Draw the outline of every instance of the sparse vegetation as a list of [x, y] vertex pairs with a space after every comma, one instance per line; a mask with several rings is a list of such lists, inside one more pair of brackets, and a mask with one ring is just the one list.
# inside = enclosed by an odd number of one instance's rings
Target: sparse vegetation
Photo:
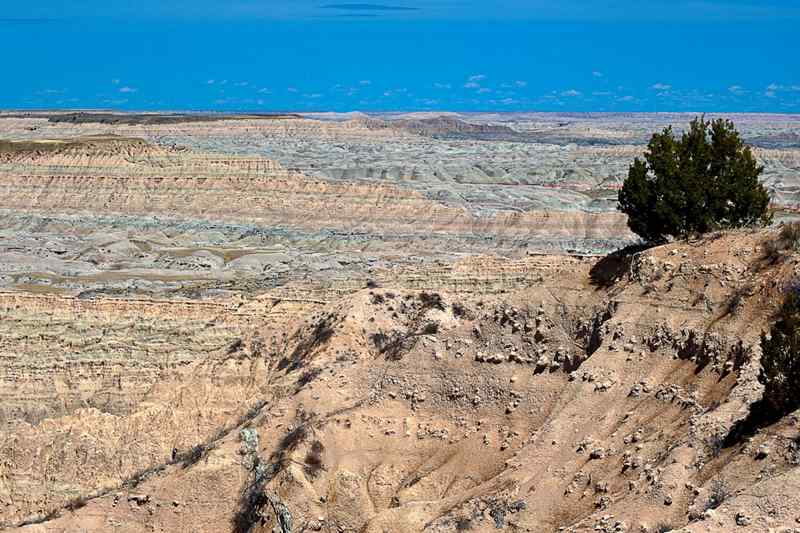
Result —
[[19, 528], [30, 525], [41, 524], [49, 521], [54, 520], [60, 517], [62, 512], [61, 508], [56, 508], [45, 514], [37, 515], [33, 517], [28, 518], [16, 524], [15, 527]]
[[86, 506], [91, 498], [88, 496], [79, 496], [74, 498], [68, 502], [64, 507], [67, 511], [73, 512]]
[[197, 463], [205, 454], [208, 448], [203, 444], [199, 444], [190, 448], [176, 457], [176, 462], [180, 462], [185, 469]]
[[761, 371], [758, 379], [765, 387], [763, 400], [775, 416], [782, 416], [800, 407], [800, 296], [797, 291], [791, 290], [786, 296], [778, 314], [777, 319], [770, 330], [769, 335], [762, 333], [761, 340]]
[[256, 358], [261, 356], [265, 347], [264, 342], [261, 338], [257, 337], [252, 339], [250, 349], [251, 355]]
[[433, 309], [437, 309], [441, 311], [445, 311], [445, 305], [443, 300], [440, 294], [436, 293], [421, 292], [419, 295], [419, 299], [422, 304], [424, 310]]
[[377, 305], [383, 304], [385, 302], [385, 298], [382, 294], [378, 293], [373, 293], [371, 296], [371, 300], [372, 304]]
[[455, 527], [457, 531], [467, 531], [472, 529], [472, 519], [465, 517], [460, 517], [456, 519]]
[[404, 352], [411, 349], [415, 344], [418, 338], [423, 335], [435, 335], [439, 329], [439, 323], [434, 321], [427, 321], [419, 330], [411, 328], [409, 332], [393, 331], [388, 334], [382, 331], [377, 332], [370, 337], [378, 352], [390, 360], [400, 360]]
[[765, 224], [770, 221], [768, 191], [757, 181], [763, 170], [743, 141], [731, 121], [720, 119], [709, 122], [700, 116], [692, 121], [688, 130], [678, 140], [670, 127], [652, 136], [643, 160], [636, 158], [619, 193], [619, 210], [628, 215], [628, 227], [650, 244], [666, 243], [671, 238], [683, 238], [716, 230]]
[[746, 300], [746, 297], [751, 294], [752, 286], [748, 285], [744, 285], [736, 288], [732, 293], [725, 304], [723, 316], [736, 316], [743, 306]]
[[800, 222], [790, 222], [782, 225], [779, 234], [779, 239], [786, 244], [787, 249], [797, 250], [800, 249]]
[[419, 334], [424, 335], [434, 335], [438, 333], [439, 327], [439, 323], [434, 321], [426, 323], [421, 330]]
[[458, 318], [469, 318], [471, 314], [468, 308], [463, 304], [459, 302], [453, 302], [452, 307], [453, 315]]
[[800, 465], [800, 435], [793, 440], [789, 447], [790, 453], [790, 463], [794, 465]]
[[243, 348], [244, 344], [242, 338], [237, 338], [230, 343], [227, 349], [227, 355], [231, 355], [239, 351]]
[[291, 371], [301, 367], [306, 357], [310, 355], [313, 351], [324, 345], [330, 340], [334, 333], [334, 325], [337, 317], [333, 315], [329, 315], [320, 319], [314, 326], [312, 331], [301, 339], [289, 357], [284, 356], [278, 363], [278, 369], [282, 370], [288, 367]]
[[296, 392], [298, 392], [306, 385], [310, 383], [316, 379], [324, 370], [320, 367], [308, 369], [297, 379], [297, 387]]
[[380, 354], [385, 355], [387, 359], [394, 360], [398, 360], [402, 355], [402, 350], [405, 337], [401, 332], [395, 331], [388, 334], [382, 331], [379, 331], [370, 337], [374, 345]]

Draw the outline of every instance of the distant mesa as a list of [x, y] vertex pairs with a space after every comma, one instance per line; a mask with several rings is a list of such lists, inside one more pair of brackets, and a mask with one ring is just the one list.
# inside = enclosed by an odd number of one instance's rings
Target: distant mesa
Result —
[[28, 112], [24, 113], [11, 113], [3, 116], [7, 118], [47, 118], [49, 123], [89, 124], [93, 123], [109, 125], [164, 125], [209, 122], [228, 120], [260, 120], [293, 119], [301, 118], [299, 114], [289, 113], [259, 113], [237, 114], [211, 113], [127, 113], [105, 112]]

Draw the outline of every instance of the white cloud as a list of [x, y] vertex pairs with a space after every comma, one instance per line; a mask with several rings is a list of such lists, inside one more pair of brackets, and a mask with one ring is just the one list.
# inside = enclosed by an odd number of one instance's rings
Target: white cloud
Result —
[[434, 87], [438, 89], [451, 89], [453, 85], [444, 83], [440, 83], [436, 82], [438, 83], [434, 83]]
[[464, 83], [464, 88], [473, 89], [481, 88], [480, 87], [480, 85], [476, 82], [469, 82], [465, 84]]
[[209, 85], [213, 85], [215, 84], [215, 80], [214, 79], [211, 79], [207, 80], [206, 84]]
[[492, 92], [491, 89], [487, 88], [481, 88], [477, 91], [479, 94], [483, 94]]
[[288, 87], [287, 90], [287, 92], [293, 93], [297, 93], [298, 91], [298, 89], [293, 87]]
[[372, 84], [371, 80], [361, 80], [360, 79], [359, 84], [364, 86], [368, 86]]
[[121, 87], [119, 90], [120, 93], [133, 93], [137, 92], [138, 89], [127, 86], [123, 86], [125, 87]]
[[667, 84], [659, 82], [651, 86], [651, 90], [652, 89], [660, 91], [667, 91], [671, 89], [673, 87], [669, 84]]
[[259, 95], [260, 94], [271, 94], [271, 90], [267, 88], [262, 88], [258, 90]]
[[737, 95], [742, 95], [746, 93], [747, 92], [742, 86], [738, 85], [733, 85], [729, 87], [728, 86], [728, 91], [733, 94], [739, 96]]
[[513, 83], [517, 86], [517, 87], [522, 88], [526, 87], [528, 84], [528, 82], [523, 80], [518, 80]]
[[596, 70], [592, 72], [592, 74], [593, 76], [599, 78], [604, 77], [604, 74], [601, 72]]
[[624, 102], [629, 102], [635, 100], [635, 98], [634, 97], [630, 95], [619, 97], [618, 100]]
[[477, 74], [479, 75], [473, 75], [468, 78], [468, 81], [473, 82], [479, 82], [484, 80], [488, 77], [487, 76], [482, 74]]
[[56, 95], [63, 94], [67, 92], [67, 89], [43, 89], [45, 90], [37, 91], [36, 94], [39, 95]]
[[768, 92], [789, 91], [800, 91], [800, 85], [785, 85], [774, 83], [769, 84], [766, 89]]
[[610, 91], [595, 91], [591, 93], [593, 97], [594, 96], [611, 96], [613, 93]]
[[582, 93], [581, 92], [574, 89], [564, 91], [560, 93], [560, 95], [566, 97], [578, 97], [582, 95]]
[[249, 82], [245, 81], [241, 81], [243, 82], [239, 82], [235, 83], [235, 86], [238, 87], [244, 87], [249, 85]]
[[773, 90], [769, 90], [765, 92], [765, 95], [770, 98], [775, 98], [776, 94], [777, 93]]

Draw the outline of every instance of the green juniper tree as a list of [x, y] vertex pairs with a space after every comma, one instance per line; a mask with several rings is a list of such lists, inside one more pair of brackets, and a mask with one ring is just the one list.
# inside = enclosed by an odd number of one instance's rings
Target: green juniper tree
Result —
[[656, 244], [667, 242], [670, 238], [682, 238], [715, 230], [769, 223], [769, 193], [757, 180], [764, 169], [757, 163], [749, 147], [745, 145], [731, 121], [720, 119], [710, 122], [699, 116], [691, 122], [689, 130], [678, 139], [670, 127], [652, 136], [643, 160], [636, 157], [620, 192], [618, 209], [627, 214], [630, 229], [648, 242]]

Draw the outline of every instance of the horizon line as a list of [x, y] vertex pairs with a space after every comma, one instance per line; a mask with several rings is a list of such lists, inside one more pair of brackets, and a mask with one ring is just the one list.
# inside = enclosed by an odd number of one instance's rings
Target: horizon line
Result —
[[355, 109], [347, 111], [336, 111], [328, 109], [312, 110], [285, 110], [219, 109], [130, 109], [89, 107], [87, 108], [0, 108], [0, 114], [17, 113], [105, 113], [128, 114], [168, 114], [199, 115], [203, 114], [254, 115], [271, 116], [269, 115], [360, 114], [366, 115], [375, 114], [407, 113], [476, 114], [576, 114], [584, 115], [595, 114], [616, 114], [620, 115], [645, 114], [655, 115], [659, 114], [704, 115], [726, 114], [769, 115], [800, 115], [800, 111], [770, 111], [720, 110], [714, 111], [692, 110], [625, 111], [613, 110], [580, 111], [574, 110], [498, 110], [486, 109], [482, 110], [414, 109], [361, 110]]

